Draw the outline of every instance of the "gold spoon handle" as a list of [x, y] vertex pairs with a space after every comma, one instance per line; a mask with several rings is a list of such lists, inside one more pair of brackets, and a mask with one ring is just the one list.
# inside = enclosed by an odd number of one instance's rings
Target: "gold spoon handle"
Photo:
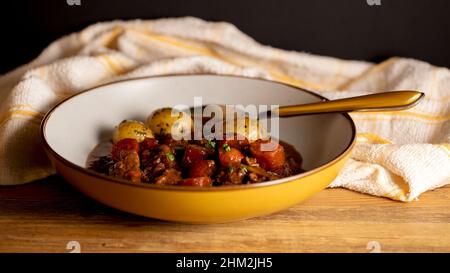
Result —
[[391, 92], [386, 92], [360, 96], [335, 100], [290, 106], [282, 106], [278, 108], [278, 116], [283, 117], [312, 114], [325, 113], [354, 112], [352, 111], [383, 111], [407, 109], [415, 105], [424, 97], [424, 93], [416, 91], [393, 91]]

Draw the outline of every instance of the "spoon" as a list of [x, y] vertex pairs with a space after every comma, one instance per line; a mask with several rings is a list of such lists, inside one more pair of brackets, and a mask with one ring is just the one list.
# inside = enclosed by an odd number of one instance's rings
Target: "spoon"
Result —
[[[369, 111], [381, 111], [402, 110], [410, 108], [414, 106], [423, 98], [425, 94], [421, 92], [407, 90], [409, 91], [395, 91], [372, 94], [327, 101], [323, 101], [298, 105], [286, 106], [281, 106], [275, 110], [280, 117], [286, 117], [313, 114], [328, 113], [333, 113]], [[272, 111], [268, 111], [268, 115], [269, 117]]]
[[[324, 100], [317, 102], [297, 105], [281, 106], [271, 111], [259, 113], [260, 118], [270, 118], [275, 110], [277, 115], [280, 117], [287, 117], [304, 115], [330, 113], [356, 112], [371, 111], [383, 111], [402, 110], [410, 108], [416, 105], [425, 95], [424, 93], [410, 90], [403, 91], [394, 91], [371, 94], [334, 100]], [[199, 107], [201, 114], [206, 106]], [[191, 113], [195, 113], [195, 107], [190, 108]], [[221, 108], [225, 109], [225, 106], [221, 105]]]

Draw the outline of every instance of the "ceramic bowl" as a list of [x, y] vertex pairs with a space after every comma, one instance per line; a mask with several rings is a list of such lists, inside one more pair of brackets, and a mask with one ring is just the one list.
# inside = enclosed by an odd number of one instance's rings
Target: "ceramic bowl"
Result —
[[299, 151], [303, 158], [302, 166], [306, 171], [300, 174], [269, 182], [254, 184], [205, 188], [173, 186], [161, 186], [150, 184], [138, 184], [105, 176], [86, 169], [86, 161], [89, 153], [100, 142], [111, 138], [112, 129], [123, 119], [136, 119], [144, 121], [151, 112], [158, 108], [174, 106], [179, 104], [193, 105], [195, 96], [202, 97], [203, 104], [224, 104], [290, 105], [320, 101], [325, 99], [314, 93], [281, 83], [258, 79], [230, 76], [206, 75], [180, 75], [176, 76], [149, 77], [122, 81], [93, 88], [73, 96], [61, 102], [48, 112], [41, 125], [41, 133], [46, 152], [59, 173], [73, 186], [90, 197], [109, 206], [138, 215], [165, 220], [192, 223], [212, 223], [233, 221], [273, 213], [303, 201], [329, 185], [336, 176], [349, 156], [355, 141], [355, 126], [348, 114], [321, 114], [297, 117], [281, 118], [279, 123], [280, 139], [291, 144]]

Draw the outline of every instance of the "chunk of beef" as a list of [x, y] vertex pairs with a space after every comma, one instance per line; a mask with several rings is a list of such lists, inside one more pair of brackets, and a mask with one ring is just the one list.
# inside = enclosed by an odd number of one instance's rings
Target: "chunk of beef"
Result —
[[140, 176], [141, 178], [140, 162], [138, 153], [134, 150], [122, 150], [120, 153], [120, 160], [116, 162], [113, 166], [111, 171], [113, 176], [121, 178], [135, 182], [141, 182]]
[[181, 172], [178, 170], [171, 168], [167, 169], [165, 169], [162, 173], [162, 174], [155, 178], [153, 182], [156, 184], [161, 185], [175, 185], [181, 180], [182, 180]]

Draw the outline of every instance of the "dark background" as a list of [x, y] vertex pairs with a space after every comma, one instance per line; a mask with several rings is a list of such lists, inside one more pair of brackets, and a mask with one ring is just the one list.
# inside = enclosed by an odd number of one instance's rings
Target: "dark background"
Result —
[[436, 65], [450, 67], [450, 0], [381, 0], [381, 6], [369, 6], [366, 0], [258, 0], [227, 0], [167, 0], [163, 1], [141, 0], [81, 0], [81, 6], [69, 6], [65, 0], [32, 1], [18, 0], [8, 0], [1, 3], [2, 48], [1, 52], [0, 73], [5, 72], [36, 57], [42, 49], [55, 39], [65, 34], [80, 30], [93, 22], [120, 19], [174, 17], [190, 15], [213, 21], [229, 21], [261, 43], [281, 48], [302, 51], [348, 59], [358, 59], [379, 62], [393, 55], [421, 59]]

